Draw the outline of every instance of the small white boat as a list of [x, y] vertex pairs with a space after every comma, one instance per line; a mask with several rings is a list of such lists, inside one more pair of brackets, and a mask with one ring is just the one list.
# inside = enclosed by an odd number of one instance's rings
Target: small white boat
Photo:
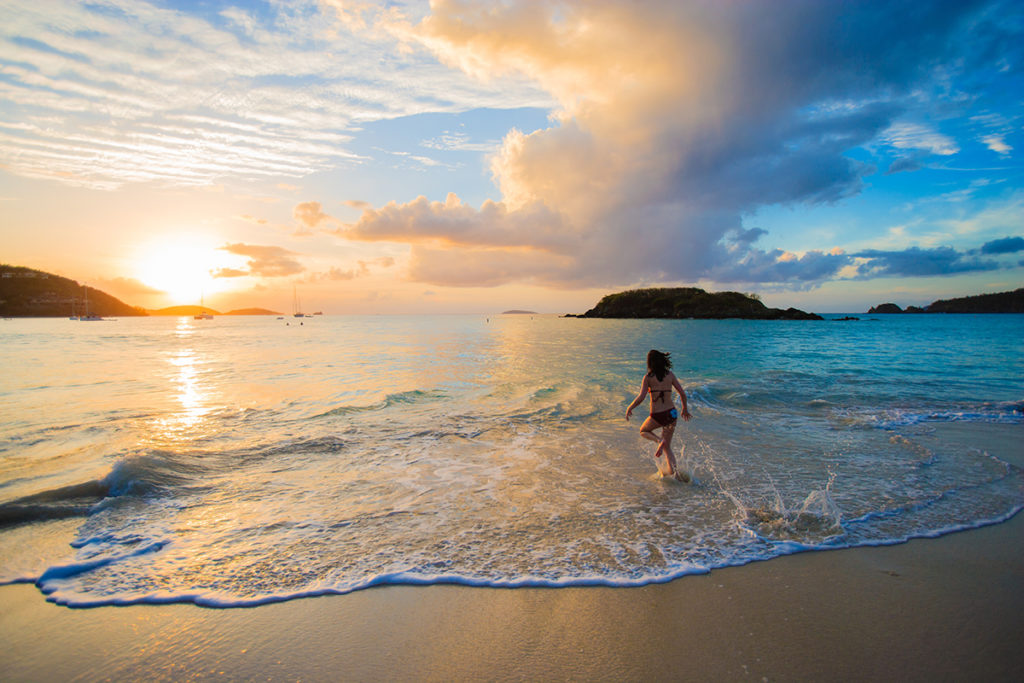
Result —
[[71, 319], [81, 321], [102, 321], [106, 320], [94, 312], [89, 312], [88, 295], [88, 288], [83, 285], [84, 299], [84, 309], [85, 313], [76, 317], [73, 316]]
[[205, 309], [204, 300], [204, 294], [201, 294], [201, 303], [200, 307], [201, 311], [193, 316], [195, 320], [211, 320], [215, 317]]

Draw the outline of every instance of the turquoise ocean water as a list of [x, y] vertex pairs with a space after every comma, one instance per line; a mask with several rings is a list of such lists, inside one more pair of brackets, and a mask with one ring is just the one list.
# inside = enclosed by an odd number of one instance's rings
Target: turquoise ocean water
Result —
[[[986, 430], [1024, 429], [1024, 315], [903, 315], [848, 322], [588, 320], [549, 316], [319, 317], [303, 321], [240, 317], [123, 319], [115, 322], [15, 320], [0, 323], [0, 582], [34, 582], [52, 601], [75, 606], [183, 601], [227, 607], [353, 590], [388, 583], [499, 586], [640, 585], [801, 551], [893, 543], [1001, 522], [1024, 507], [1023, 471], [986, 450]], [[670, 352], [695, 418], [678, 429], [675, 444], [696, 482], [686, 485], [657, 477], [650, 444], [636, 436], [645, 408], [627, 424], [623, 413], [639, 387], [650, 347]], [[970, 427], [970, 442], [943, 436], [954, 422]]]

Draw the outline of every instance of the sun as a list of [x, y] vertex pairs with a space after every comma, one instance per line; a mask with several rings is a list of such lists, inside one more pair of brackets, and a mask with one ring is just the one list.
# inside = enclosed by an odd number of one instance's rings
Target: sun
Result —
[[220, 269], [237, 265], [233, 257], [201, 238], [175, 237], [155, 241], [142, 247], [135, 261], [136, 277], [145, 284], [166, 293], [167, 298], [175, 304], [198, 304], [205, 297], [229, 288], [224, 278], [215, 278], [212, 274]]

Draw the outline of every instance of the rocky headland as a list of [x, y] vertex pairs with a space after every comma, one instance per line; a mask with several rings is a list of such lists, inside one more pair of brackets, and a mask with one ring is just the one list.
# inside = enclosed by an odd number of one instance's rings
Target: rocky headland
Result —
[[61, 317], [80, 316], [92, 314], [100, 316], [147, 316], [145, 309], [132, 306], [102, 291], [54, 274], [23, 267], [0, 264], [0, 313], [5, 317]]
[[1024, 313], [1024, 287], [1016, 290], [1006, 292], [986, 294], [936, 301], [923, 308], [914, 306], [909, 306], [904, 309], [894, 303], [885, 303], [869, 309], [868, 314], [934, 313]]

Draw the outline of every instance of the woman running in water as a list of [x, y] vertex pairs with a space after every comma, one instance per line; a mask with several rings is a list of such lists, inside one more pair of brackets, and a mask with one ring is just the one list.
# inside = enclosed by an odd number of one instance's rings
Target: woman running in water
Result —
[[[678, 481], [689, 482], [689, 475], [678, 469], [676, 459], [671, 446], [677, 420], [680, 416], [687, 421], [692, 417], [688, 411], [686, 394], [675, 375], [671, 371], [671, 361], [668, 354], [652, 349], [647, 356], [647, 372], [642, 381], [640, 392], [627, 409], [626, 414], [627, 422], [631, 417], [633, 409], [643, 401], [647, 394], [651, 394], [650, 416], [645, 420], [640, 429], [640, 434], [643, 438], [659, 443], [654, 455], [656, 459], [664, 455], [668, 460], [671, 471]], [[682, 408], [680, 412], [675, 409], [672, 397], [673, 388], [680, 394]], [[660, 428], [662, 433], [657, 437], [653, 431]]]

